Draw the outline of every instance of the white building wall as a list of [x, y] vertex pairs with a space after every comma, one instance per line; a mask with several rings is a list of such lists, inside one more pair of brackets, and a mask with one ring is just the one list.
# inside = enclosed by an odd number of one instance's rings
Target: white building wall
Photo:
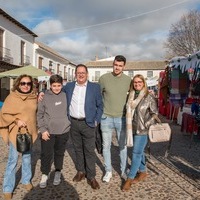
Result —
[[97, 81], [95, 79], [95, 73], [96, 71], [100, 71], [100, 76], [106, 73], [111, 72], [112, 72], [113, 68], [90, 68], [89, 66], [88, 70], [89, 74], [88, 80], [93, 82]]
[[[95, 82], [99, 80], [95, 80], [95, 72], [100, 71], [100, 76], [106, 73], [111, 72], [112, 72], [113, 69], [111, 68], [94, 68], [90, 67], [88, 68], [89, 76], [89, 80]], [[143, 78], [147, 78], [147, 71], [153, 71], [153, 76], [151, 77], [155, 77], [155, 76], [159, 77], [159, 73], [163, 70], [133, 70], [133, 76], [137, 74], [141, 74], [145, 77]], [[125, 70], [124, 73], [124, 74], [129, 75], [129, 72]]]
[[140, 74], [141, 74], [145, 77], [143, 78], [147, 78], [147, 72], [149, 71], [153, 71], [153, 76], [151, 77], [157, 77], [155, 76], [159, 77], [159, 73], [163, 70], [133, 70], [133, 75]]
[[24, 55], [29, 56], [30, 60], [30, 63], [33, 64], [33, 54], [34, 36], [33, 36], [29, 33], [25, 31], [20, 27], [8, 20], [8, 19], [1, 15], [0, 18], [0, 27], [3, 31], [4, 29], [3, 43], [3, 47], [9, 49], [10, 51], [10, 57], [14, 58], [13, 59], [13, 64], [17, 65], [21, 65], [21, 42], [22, 40], [25, 44], [25, 48]]

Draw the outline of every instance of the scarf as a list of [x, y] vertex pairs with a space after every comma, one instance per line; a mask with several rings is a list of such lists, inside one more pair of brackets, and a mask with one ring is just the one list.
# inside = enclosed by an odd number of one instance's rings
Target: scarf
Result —
[[133, 139], [132, 122], [133, 116], [136, 108], [139, 103], [143, 98], [145, 94], [145, 90], [143, 90], [145, 89], [141, 90], [137, 98], [135, 99], [134, 100], [135, 92], [134, 90], [130, 92], [126, 107], [126, 130], [127, 142], [127, 146], [133, 146]]

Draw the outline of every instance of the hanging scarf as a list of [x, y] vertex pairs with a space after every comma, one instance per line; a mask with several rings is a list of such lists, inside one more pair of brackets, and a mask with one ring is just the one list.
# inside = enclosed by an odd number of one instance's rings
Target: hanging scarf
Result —
[[135, 109], [139, 103], [143, 98], [145, 94], [145, 90], [143, 90], [145, 89], [141, 90], [137, 98], [135, 99], [134, 100], [135, 92], [134, 90], [130, 92], [126, 107], [126, 130], [127, 142], [127, 146], [133, 146], [133, 136], [132, 125], [132, 121], [135, 110]]

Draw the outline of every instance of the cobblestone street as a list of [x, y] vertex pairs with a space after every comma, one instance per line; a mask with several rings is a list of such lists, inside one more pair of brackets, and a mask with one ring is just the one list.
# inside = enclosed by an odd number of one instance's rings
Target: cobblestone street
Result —
[[[73, 160], [75, 159], [74, 154], [73, 147], [70, 140], [68, 141], [64, 161], [64, 168], [62, 171], [62, 183], [58, 186], [54, 186], [52, 185], [54, 173], [52, 166], [52, 172], [46, 189], [40, 189], [39, 184], [41, 176], [40, 167], [40, 144], [39, 139], [34, 146], [32, 163], [34, 175], [32, 181], [34, 189], [28, 193], [22, 186], [20, 183], [20, 165], [21, 159], [19, 156], [19, 163], [17, 173], [17, 185], [13, 195], [14, 200], [63, 200], [121, 200], [126, 199], [133, 200], [146, 200], [150, 199], [161, 200], [200, 200], [200, 144], [199, 139], [194, 138], [190, 149], [190, 136], [180, 132], [180, 126], [173, 122], [171, 125], [173, 137], [171, 149], [168, 158], [163, 157], [168, 144], [151, 144], [151, 157], [148, 156], [148, 178], [143, 182], [133, 185], [129, 192], [122, 192], [121, 188], [123, 181], [120, 177], [119, 157], [118, 149], [114, 135], [113, 136], [112, 156], [113, 172], [113, 177], [109, 183], [103, 183], [102, 178], [104, 171], [103, 160], [102, 156], [97, 153], [97, 163], [96, 167], [97, 173], [96, 179], [100, 184], [100, 189], [96, 191], [92, 190], [85, 180], [75, 184], [72, 180], [76, 172]], [[3, 199], [2, 192], [2, 187], [3, 175], [7, 160], [8, 149], [0, 137], [0, 149], [1, 153], [0, 162], [0, 199]], [[130, 163], [131, 149], [128, 149], [129, 165]]]

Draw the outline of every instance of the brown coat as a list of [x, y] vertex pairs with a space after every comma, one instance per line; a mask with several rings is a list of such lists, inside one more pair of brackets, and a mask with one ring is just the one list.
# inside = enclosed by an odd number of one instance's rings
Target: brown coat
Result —
[[33, 140], [33, 142], [35, 141], [37, 137], [36, 118], [37, 101], [37, 97], [36, 95], [32, 93], [26, 94], [19, 93], [18, 91], [14, 91], [9, 94], [4, 103], [2, 109], [0, 113], [0, 133], [4, 141], [8, 144], [9, 140], [15, 147], [16, 145], [16, 135], [18, 131], [18, 126], [14, 123], [17, 118], [22, 120], [26, 122], [28, 130], [32, 136]]

